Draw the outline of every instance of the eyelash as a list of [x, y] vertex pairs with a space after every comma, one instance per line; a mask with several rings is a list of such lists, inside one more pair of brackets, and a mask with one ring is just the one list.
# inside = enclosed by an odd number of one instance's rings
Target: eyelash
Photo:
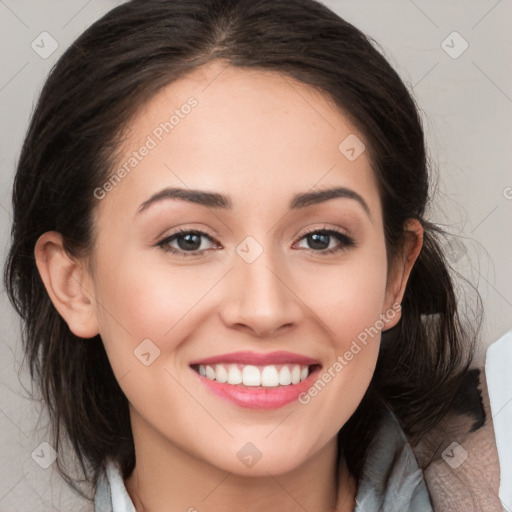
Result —
[[[336, 246], [330, 249], [322, 250], [306, 249], [307, 251], [324, 256], [356, 246], [355, 241], [347, 235], [339, 231], [332, 229], [322, 228], [324, 229], [313, 229], [303, 234], [299, 239], [299, 241], [308, 236], [314, 234], [322, 234], [336, 237], [340, 243]], [[212, 237], [206, 232], [199, 230], [193, 230], [179, 229], [179, 230], [164, 238], [156, 244], [159, 247], [165, 252], [169, 252], [184, 257], [196, 256], [203, 253], [206, 249], [199, 251], [185, 251], [173, 248], [167, 245], [178, 236], [184, 236], [188, 234], [198, 235], [202, 235], [213, 241]]]

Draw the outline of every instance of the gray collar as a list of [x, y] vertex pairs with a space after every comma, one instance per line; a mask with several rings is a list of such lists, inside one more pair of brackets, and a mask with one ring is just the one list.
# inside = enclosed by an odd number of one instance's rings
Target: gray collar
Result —
[[419, 467], [412, 449], [395, 415], [388, 408], [383, 408], [383, 416], [379, 427], [368, 449], [368, 453], [358, 487], [355, 512], [433, 512], [429, 494], [422, 471]]

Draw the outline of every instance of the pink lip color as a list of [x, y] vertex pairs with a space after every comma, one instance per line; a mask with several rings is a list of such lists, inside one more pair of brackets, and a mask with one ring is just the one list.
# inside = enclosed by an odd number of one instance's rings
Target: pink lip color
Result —
[[221, 383], [202, 376], [193, 370], [204, 385], [213, 393], [239, 406], [254, 409], [275, 409], [286, 405], [298, 399], [299, 395], [307, 390], [312, 384], [316, 376], [318, 369], [315, 369], [305, 380], [293, 385], [274, 387], [254, 387]]
[[196, 365], [201, 364], [205, 365], [210, 364], [235, 363], [248, 364], [259, 366], [281, 364], [290, 364], [313, 365], [320, 364], [319, 361], [305, 356], [284, 351], [278, 351], [266, 354], [260, 354], [248, 351], [241, 351], [232, 353], [215, 356], [190, 362], [190, 365]]

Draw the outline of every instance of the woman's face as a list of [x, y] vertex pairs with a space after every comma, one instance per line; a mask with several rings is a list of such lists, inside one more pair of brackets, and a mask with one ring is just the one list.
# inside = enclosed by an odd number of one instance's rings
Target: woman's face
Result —
[[[324, 95], [290, 78], [268, 72], [238, 69], [217, 63], [195, 70], [189, 77], [166, 87], [139, 111], [129, 127], [115, 171], [117, 177], [94, 193], [98, 199], [95, 228], [96, 238], [88, 287], [95, 299], [93, 314], [117, 380], [129, 401], [136, 446], [172, 447], [226, 471], [252, 475], [285, 472], [298, 466], [327, 446], [361, 401], [373, 374], [379, 348], [380, 331], [398, 321], [394, 282], [388, 279], [381, 204], [363, 137]], [[318, 192], [332, 189], [339, 192], [322, 196]]]

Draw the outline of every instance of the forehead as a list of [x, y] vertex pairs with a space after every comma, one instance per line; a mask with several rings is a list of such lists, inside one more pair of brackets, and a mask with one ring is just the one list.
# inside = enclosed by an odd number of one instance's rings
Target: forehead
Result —
[[[114, 171], [124, 168], [122, 181], [114, 186], [100, 206], [122, 208], [132, 201], [134, 210], [149, 196], [163, 186], [176, 186], [207, 190], [228, 192], [237, 207], [237, 199], [288, 203], [288, 197], [315, 187], [344, 186], [355, 188], [370, 204], [378, 201], [376, 184], [362, 136], [327, 95], [286, 75], [277, 72], [233, 67], [218, 61], [197, 69], [182, 79], [166, 86], [140, 108], [129, 124]], [[355, 149], [357, 158], [347, 150]]]

